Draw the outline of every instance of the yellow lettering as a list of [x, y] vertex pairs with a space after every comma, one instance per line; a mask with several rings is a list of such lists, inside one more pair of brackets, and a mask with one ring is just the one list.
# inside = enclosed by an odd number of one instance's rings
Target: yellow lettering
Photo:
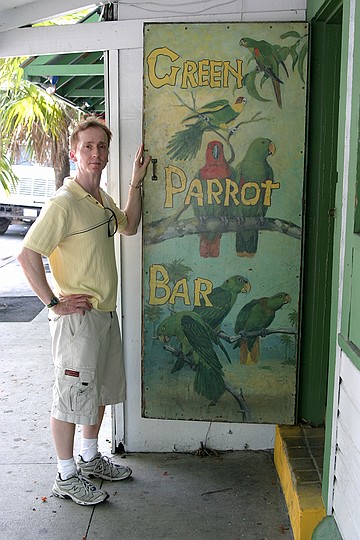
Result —
[[[165, 267], [160, 264], [154, 264], [149, 267], [149, 286], [150, 284], [149, 301], [149, 305], [163, 305], [167, 303], [174, 305], [177, 299], [182, 299], [185, 305], [191, 306], [188, 281], [185, 277], [180, 279], [176, 282], [172, 291], [170, 286], [168, 285], [170, 280], [169, 275]], [[213, 307], [209, 297], [213, 289], [212, 281], [199, 277], [194, 280], [194, 306], [200, 306], [202, 297], [204, 301], [203, 305], [207, 307]], [[162, 297], [160, 295], [162, 291]]]
[[[169, 276], [165, 268], [161, 265], [154, 264], [150, 266], [149, 281], [150, 288], [149, 297], [149, 305], [162, 305], [166, 303], [170, 298], [171, 290], [168, 285], [169, 281]], [[157, 296], [158, 291], [159, 289], [164, 290], [165, 294], [161, 297]]]
[[208, 71], [209, 64], [209, 60], [205, 59], [204, 59], [200, 61], [199, 60], [198, 69], [198, 85], [201, 86], [209, 86], [209, 69]]
[[[165, 192], [166, 190], [165, 208], [173, 208], [173, 196], [184, 191], [186, 187], [187, 179], [185, 173], [180, 168], [173, 165], [168, 165], [170, 166], [165, 167]], [[173, 181], [173, 175], [176, 175], [180, 180], [180, 184], [178, 187], [174, 186]]]
[[222, 71], [221, 69], [222, 65], [222, 61], [211, 60], [210, 63], [210, 87], [213, 88], [220, 88], [221, 86]]
[[228, 87], [229, 85], [228, 78], [229, 80], [229, 73], [233, 75], [236, 78], [237, 82], [237, 89], [242, 88], [242, 82], [243, 78], [242, 73], [242, 60], [238, 59], [236, 60], [237, 66], [237, 68], [233, 68], [230, 63], [229, 61], [224, 61], [223, 64], [224, 64], [223, 71], [223, 87]]
[[206, 279], [200, 278], [196, 278], [194, 281], [194, 306], [201, 306], [200, 300], [201, 296], [204, 298], [205, 306], [208, 307], [212, 307], [212, 304], [208, 297], [208, 296], [212, 291], [213, 287], [211, 281]]
[[198, 206], [203, 206], [204, 204], [204, 196], [201, 181], [198, 179], [193, 179], [191, 183], [185, 199], [185, 205], [189, 205], [191, 202], [191, 198], [194, 197], [197, 201]]
[[147, 60], [148, 70], [148, 74], [150, 82], [155, 88], [159, 88], [165, 85], [175, 86], [176, 82], [176, 76], [181, 67], [176, 67], [172, 66], [169, 73], [161, 77], [157, 76], [156, 71], [156, 66], [158, 57], [163, 56], [170, 58], [172, 62], [176, 61], [180, 56], [166, 47], [165, 47], [155, 49], [148, 55]]
[[[242, 186], [241, 191], [241, 200], [244, 205], [248, 206], [257, 204], [259, 200], [261, 191], [260, 186], [255, 182], [247, 182]], [[246, 190], [251, 189], [253, 188], [255, 190], [255, 194], [254, 196], [247, 199], [246, 196]]]
[[[212, 204], [213, 197], [216, 204], [220, 205], [222, 201], [221, 200], [219, 196], [223, 193], [223, 188], [221, 183], [219, 179], [212, 179], [207, 181], [207, 202], [209, 205]], [[214, 190], [214, 188], [215, 187], [218, 189]]]
[[239, 192], [239, 188], [236, 182], [230, 179], [226, 179], [226, 185], [224, 201], [224, 207], [228, 207], [230, 203], [230, 197], [232, 200], [236, 207], [240, 204], [236, 196]]
[[261, 187], [265, 187], [264, 202], [264, 206], [271, 206], [271, 195], [272, 189], [279, 189], [280, 187], [280, 183], [273, 183], [272, 180], [266, 180], [265, 182], [261, 183]]
[[169, 304], [174, 304], [177, 297], [178, 298], [183, 298], [185, 306], [186, 305], [190, 305], [190, 302], [188, 286], [186, 279], [187, 278], [182, 278], [176, 282], [173, 291], [169, 300]]
[[196, 62], [189, 60], [188, 60], [184, 62], [183, 67], [183, 72], [182, 79], [181, 88], [188, 88], [188, 81], [190, 85], [190, 86], [195, 87], [197, 86], [197, 82], [194, 75], [197, 71], [197, 66]]

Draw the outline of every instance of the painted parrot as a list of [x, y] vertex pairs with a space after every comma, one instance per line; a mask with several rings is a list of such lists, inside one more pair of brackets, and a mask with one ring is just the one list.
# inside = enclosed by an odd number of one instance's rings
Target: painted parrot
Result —
[[[229, 166], [225, 158], [223, 144], [219, 141], [212, 141], [207, 144], [205, 165], [197, 173], [195, 178], [201, 179], [203, 194], [203, 206], [199, 206], [197, 197], [192, 199], [192, 204], [195, 216], [201, 221], [206, 221], [206, 217], [224, 217], [229, 213], [227, 208], [223, 205], [225, 194], [225, 182], [226, 178], [235, 179], [235, 172], [233, 168]], [[218, 257], [220, 252], [220, 244], [222, 233], [213, 233], [207, 232], [200, 234], [200, 239], [199, 252], [201, 257]], [[208, 195], [212, 190], [216, 196], [218, 188], [214, 183], [210, 181], [215, 179], [219, 180], [224, 191], [218, 195], [219, 205], [216, 201], [214, 195], [211, 200], [208, 204]]]
[[[274, 174], [272, 169], [267, 160], [268, 156], [275, 154], [276, 148], [273, 142], [267, 138], [256, 138], [250, 145], [242, 161], [235, 167], [236, 175], [240, 191], [245, 183], [251, 182], [259, 186], [260, 196], [256, 201], [255, 196], [254, 187], [247, 190], [247, 199], [254, 198], [254, 204], [247, 205], [242, 202], [238, 207], [233, 207], [231, 211], [235, 213], [238, 217], [265, 217], [268, 207], [264, 205], [264, 189], [260, 185], [266, 180], [274, 180]], [[250, 230], [242, 230], [238, 229], [236, 236], [236, 251], [239, 257], [254, 257], [257, 251], [259, 233], [258, 229]]]
[[[242, 332], [260, 332], [265, 330], [271, 324], [275, 317], [276, 311], [282, 308], [282, 306], [292, 301], [288, 293], [280, 292], [272, 296], [254, 299], [245, 305], [240, 311], [237, 316], [235, 324], [235, 333], [238, 334]], [[246, 336], [234, 344], [234, 349], [240, 346], [240, 364], [253, 364], [258, 362], [260, 355], [260, 336]]]
[[193, 120], [197, 121], [185, 124], [186, 129], [176, 132], [172, 137], [167, 147], [167, 154], [172, 158], [179, 160], [193, 159], [197, 154], [200, 149], [204, 132], [220, 128], [225, 129], [235, 120], [243, 110], [246, 103], [246, 98], [240, 96], [231, 105], [227, 99], [217, 100], [209, 103], [184, 119], [183, 123]]
[[208, 297], [213, 306], [206, 306], [205, 303], [204, 298], [201, 298], [201, 306], [194, 306], [193, 311], [199, 315], [215, 332], [219, 331], [222, 323], [233, 307], [239, 293], [248, 293], [251, 289], [251, 284], [245, 277], [238, 275], [229, 277], [222, 285], [214, 288]]
[[[175, 336], [181, 345], [182, 353], [193, 360], [194, 364], [195, 377], [194, 384], [194, 391], [215, 404], [225, 391], [225, 386], [223, 368], [213, 347], [213, 343], [215, 343], [215, 336], [213, 332], [197, 313], [186, 311], [182, 311], [169, 316], [160, 323], [157, 329], [157, 336], [160, 341], [164, 343], [168, 343], [172, 336]], [[172, 372], [177, 371], [183, 366], [178, 366], [173, 368]]]
[[272, 83], [277, 103], [280, 108], [282, 108], [281, 85], [283, 82], [279, 77], [279, 69], [280, 65], [284, 68], [286, 75], [289, 76], [286, 66], [280, 54], [281, 48], [277, 46], [274, 46], [264, 40], [259, 41], [246, 37], [245, 37], [240, 40], [239, 44], [249, 50], [255, 60], [258, 71], [263, 73], [264, 81], [262, 81], [261, 86], [265, 80], [270, 79]]

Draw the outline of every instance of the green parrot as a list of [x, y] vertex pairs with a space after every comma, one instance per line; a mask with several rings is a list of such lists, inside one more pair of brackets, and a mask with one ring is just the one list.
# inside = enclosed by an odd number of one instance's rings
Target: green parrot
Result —
[[[266, 180], [274, 180], [274, 175], [273, 170], [267, 161], [268, 156], [275, 154], [276, 148], [273, 142], [267, 138], [256, 138], [250, 145], [242, 161], [235, 167], [236, 177], [239, 184], [240, 191], [244, 184], [251, 182], [259, 186], [260, 197], [256, 199], [255, 188], [251, 187], [246, 190], [247, 199], [254, 204], [245, 204], [242, 202], [239, 206], [230, 208], [236, 217], [246, 218], [247, 217], [265, 217], [268, 207], [264, 205], [264, 189], [260, 184]], [[254, 257], [257, 251], [259, 233], [258, 229], [250, 230], [242, 230], [239, 228], [236, 234], [236, 251], [238, 255], [242, 257]]]
[[[284, 292], [280, 292], [270, 297], [263, 297], [258, 299], [254, 299], [245, 305], [240, 311], [237, 316], [235, 324], [235, 333], [260, 332], [265, 330], [271, 324], [275, 317], [276, 311], [280, 309], [284, 305], [291, 301], [290, 295]], [[258, 362], [260, 355], [260, 339], [259, 335], [255, 335], [242, 338], [234, 344], [233, 349], [240, 347], [240, 364], [253, 364]]]
[[199, 315], [215, 332], [218, 332], [223, 321], [229, 313], [234, 305], [239, 293], [248, 293], [251, 289], [251, 284], [245, 277], [238, 275], [229, 277], [222, 285], [214, 288], [208, 297], [213, 306], [206, 306], [203, 297], [200, 301], [202, 305], [198, 306], [194, 306], [193, 311]]
[[[196, 313], [188, 311], [182, 311], [169, 316], [160, 323], [157, 329], [157, 336], [160, 341], [164, 343], [169, 342], [172, 336], [176, 337], [181, 345], [182, 353], [193, 360], [194, 364], [195, 377], [194, 384], [194, 391], [207, 399], [213, 403], [216, 403], [225, 391], [225, 385], [223, 368], [213, 347], [213, 343], [216, 343], [216, 338], [214, 333], [208, 325]], [[180, 367], [179, 360], [171, 372], [177, 371]]]
[[[229, 166], [224, 154], [224, 148], [222, 142], [215, 140], [209, 142], [207, 146], [204, 165], [197, 173], [195, 177], [201, 181], [203, 193], [203, 206], [199, 205], [198, 199], [192, 199], [192, 205], [195, 217], [201, 222], [208, 217], [217, 217], [221, 218], [225, 217], [228, 209], [224, 207], [223, 203], [225, 195], [225, 183], [226, 179], [235, 179], [235, 172], [233, 168]], [[201, 257], [218, 257], [220, 253], [220, 243], [222, 234], [217, 232], [204, 232], [200, 234], [199, 253]], [[222, 193], [216, 193], [221, 189], [213, 183], [215, 178], [220, 184], [222, 189]], [[217, 204], [214, 195], [209, 196], [210, 190], [215, 193], [220, 203], [221, 204]]]
[[246, 99], [240, 96], [231, 105], [227, 99], [217, 100], [209, 103], [184, 119], [183, 123], [192, 120], [197, 120], [193, 123], [189, 123], [185, 124], [186, 129], [176, 132], [172, 137], [167, 147], [167, 153], [172, 159], [182, 160], [193, 159], [197, 154], [200, 149], [204, 132], [220, 128], [225, 129], [235, 120], [243, 110], [246, 103]]
[[281, 48], [272, 45], [264, 40], [258, 41], [248, 37], [245, 37], [240, 40], [239, 44], [249, 50], [255, 60], [258, 71], [263, 73], [264, 81], [262, 81], [261, 86], [265, 80], [270, 79], [272, 83], [278, 106], [282, 109], [282, 101], [280, 84], [284, 83], [279, 77], [279, 66], [281, 65], [284, 69], [287, 76], [289, 76], [286, 66], [280, 54]]

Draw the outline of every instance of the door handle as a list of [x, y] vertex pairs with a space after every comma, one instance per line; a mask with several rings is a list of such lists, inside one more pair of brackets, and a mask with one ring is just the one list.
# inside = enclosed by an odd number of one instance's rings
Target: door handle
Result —
[[152, 180], [153, 181], [157, 181], [158, 179], [157, 175], [156, 174], [156, 169], [157, 159], [152, 158], [151, 161], [153, 167]]

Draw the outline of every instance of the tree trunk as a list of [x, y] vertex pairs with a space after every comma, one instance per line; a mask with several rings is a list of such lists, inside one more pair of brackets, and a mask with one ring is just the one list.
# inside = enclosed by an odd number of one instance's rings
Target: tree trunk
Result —
[[67, 148], [61, 150], [61, 156], [58, 156], [57, 163], [53, 165], [54, 170], [55, 174], [55, 190], [59, 189], [63, 184], [64, 178], [70, 175], [70, 162]]

